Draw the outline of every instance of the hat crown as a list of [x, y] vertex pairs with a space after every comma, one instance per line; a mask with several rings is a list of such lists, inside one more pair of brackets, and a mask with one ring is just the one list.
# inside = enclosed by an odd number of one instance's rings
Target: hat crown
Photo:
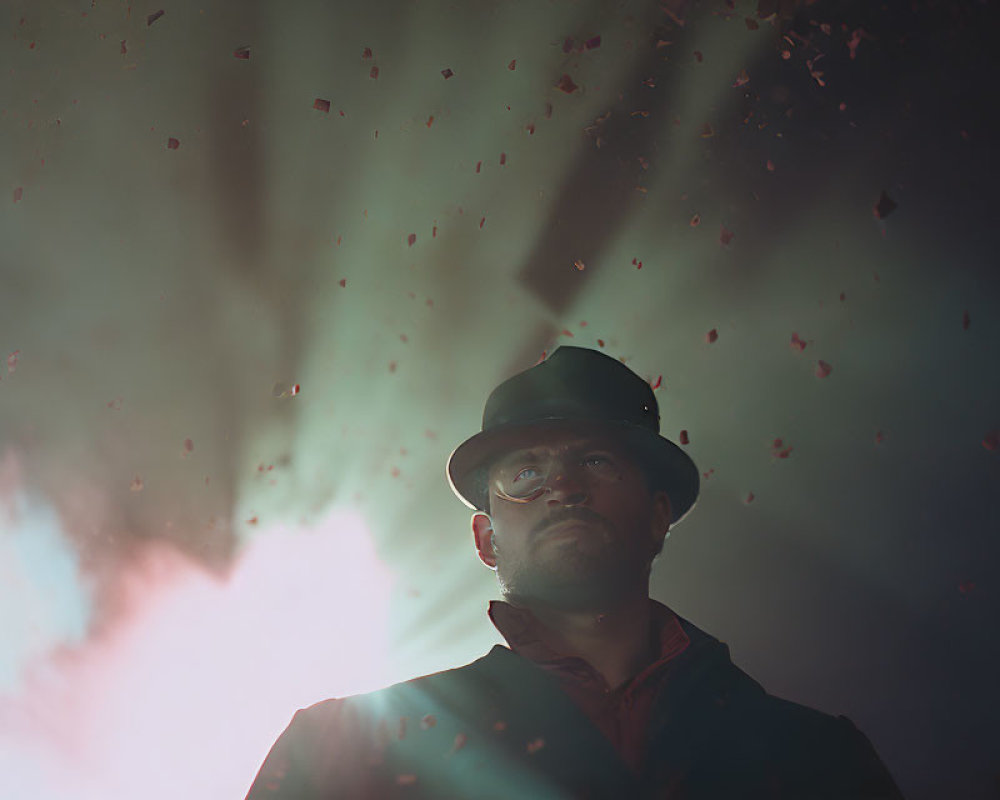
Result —
[[555, 419], [623, 423], [644, 427], [655, 433], [659, 433], [659, 413], [657, 401], [649, 384], [618, 360], [593, 350], [562, 345], [547, 359], [500, 384], [489, 396], [483, 414], [483, 432], [501, 426], [542, 422]]

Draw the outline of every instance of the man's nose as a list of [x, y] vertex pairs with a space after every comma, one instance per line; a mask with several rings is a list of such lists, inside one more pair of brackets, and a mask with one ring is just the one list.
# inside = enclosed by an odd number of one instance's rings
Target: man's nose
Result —
[[560, 463], [555, 468], [546, 483], [547, 505], [564, 505], [569, 506], [580, 505], [586, 502], [588, 498], [588, 492], [585, 480], [579, 469], [573, 466]]

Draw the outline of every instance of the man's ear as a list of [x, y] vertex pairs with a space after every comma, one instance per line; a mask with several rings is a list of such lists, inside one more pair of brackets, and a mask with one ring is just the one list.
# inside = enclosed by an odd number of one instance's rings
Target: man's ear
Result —
[[665, 490], [658, 490], [653, 495], [652, 533], [655, 554], [657, 555], [661, 552], [670, 527], [672, 516], [672, 508], [669, 496]]
[[479, 558], [485, 565], [492, 569], [496, 570], [496, 554], [492, 539], [493, 535], [492, 520], [486, 513], [480, 511], [473, 514], [471, 521], [475, 544]]

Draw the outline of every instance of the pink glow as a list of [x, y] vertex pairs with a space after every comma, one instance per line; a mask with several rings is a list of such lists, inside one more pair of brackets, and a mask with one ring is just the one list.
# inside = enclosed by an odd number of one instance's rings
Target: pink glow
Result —
[[327, 697], [368, 690], [388, 683], [387, 627], [391, 582], [388, 570], [378, 561], [369, 532], [357, 514], [337, 511], [312, 529], [274, 528], [257, 533], [225, 582], [163, 544], [152, 545], [119, 577], [116, 594], [125, 611], [118, 623], [78, 647], [69, 647], [30, 667], [18, 696], [0, 696], [0, 764], [7, 796], [49, 800], [116, 800], [120, 798], [211, 800], [243, 797], [269, 747], [296, 709]]

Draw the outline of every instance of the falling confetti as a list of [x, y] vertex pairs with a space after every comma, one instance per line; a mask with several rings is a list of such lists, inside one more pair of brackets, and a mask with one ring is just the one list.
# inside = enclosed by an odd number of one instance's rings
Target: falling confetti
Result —
[[482, 161], [478, 161], [475, 170], [476, 174], [479, 174], [481, 171]]
[[362, 54], [362, 59], [365, 60], [371, 59], [373, 56], [372, 48], [368, 47], [364, 47]]
[[430, 115], [425, 125], [429, 128], [431, 127], [434, 121], [434, 116]]
[[775, 170], [775, 165], [773, 161], [769, 159], [766, 162], [766, 167], [767, 171], [772, 172], [776, 171]]
[[564, 328], [561, 332], [561, 335], [569, 337], [574, 337], [574, 334], [570, 331], [569, 330]]
[[879, 199], [873, 207], [873, 213], [876, 219], [880, 220], [885, 218], [897, 208], [897, 204], [890, 198], [884, 190], [880, 194]]
[[501, 732], [505, 731], [507, 727], [507, 723], [503, 720], [499, 720], [494, 723], [493, 727], [494, 731]]
[[568, 54], [573, 50], [574, 40], [572, 37], [567, 37], [564, 41], [562, 48], [564, 54]]
[[373, 65], [370, 70], [369, 75], [370, 79], [377, 79], [379, 75], [379, 68], [377, 65]]
[[662, 387], [662, 375], [659, 375], [655, 382], [651, 383], [651, 387], [654, 391]]
[[717, 329], [713, 328], [706, 334], [705, 338], [707, 343], [713, 343], [717, 341], [718, 337]]
[[571, 77], [567, 74], [563, 74], [559, 82], [555, 87], [567, 94], [571, 94], [579, 88], [577, 84], [574, 83]]
[[963, 311], [962, 320], [962, 330], [968, 330], [970, 323], [970, 317], [967, 310]]
[[235, 58], [243, 60], [250, 60], [250, 48], [246, 46], [242, 46], [234, 50], [233, 55]]
[[586, 41], [585, 46], [586, 50], [595, 49], [601, 45], [601, 36], [596, 36]]
[[194, 445], [192, 439], [186, 438], [183, 443], [183, 452], [185, 456], [193, 452], [194, 450]]
[[698, 63], [702, 63], [703, 59], [703, 56], [702, 52], [698, 51], [694, 51], [694, 56]]
[[982, 446], [986, 449], [992, 452], [997, 451], [1000, 447], [1000, 429], [994, 429], [985, 435], [982, 441]]
[[431, 714], [427, 714], [421, 719], [420, 723], [421, 729], [426, 730], [431, 728], [436, 725], [436, 719], [435, 715]]
[[452, 77], [455, 73], [449, 68], [444, 69], [440, 72], [446, 80]]
[[16, 368], [19, 356], [20, 350], [16, 350], [7, 356], [7, 363], [8, 373], [13, 373]]
[[316, 98], [314, 101], [313, 108], [321, 111], [325, 113], [329, 113], [330, 107], [330, 101], [325, 99], [320, 98]]
[[479, 227], [481, 230], [484, 226], [486, 218], [487, 217], [483, 216], [480, 221], [479, 223]]
[[800, 351], [804, 350], [806, 346], [806, 342], [800, 339], [797, 332], [793, 332], [791, 338], [791, 348]]
[[338, 283], [342, 288], [346, 288], [346, 279], [341, 279]]
[[13, 191], [13, 202], [16, 203], [20, 201], [23, 195], [23, 187], [16, 187]]
[[573, 263], [574, 267], [579, 271], [583, 271], [585, 268], [585, 263], [581, 260], [575, 260]]
[[759, 23], [751, 17], [746, 17], [745, 22], [747, 29], [753, 31], [759, 29]]
[[408, 245], [411, 246], [416, 242], [417, 237], [415, 233], [410, 233], [407, 238]]
[[726, 228], [723, 224], [720, 227], [720, 244], [723, 246], [728, 246], [734, 237], [734, 233]]
[[753, 502], [755, 495], [751, 492], [749, 492], [746, 497], [744, 501], [745, 504], [749, 504]]
[[131, 492], [138, 492], [143, 490], [144, 486], [144, 482], [140, 476], [136, 475], [131, 481], [129, 487]]
[[173, 137], [169, 137], [167, 144], [167, 148], [173, 150], [177, 150], [180, 143], [178, 139]]
[[417, 776], [412, 773], [398, 774], [396, 780], [397, 785], [404, 786], [413, 785], [417, 783]]
[[257, 525], [259, 520], [258, 516], [253, 516], [253, 517], [247, 520], [246, 519], [247, 524], [252, 525]]
[[516, 59], [512, 59], [507, 66], [508, 70], [513, 71], [516, 69]]
[[885, 434], [880, 430], [876, 432], [875, 439], [875, 444], [881, 444], [886, 438]]
[[816, 377], [821, 378], [825, 378], [831, 373], [832, 369], [831, 365], [822, 360], [819, 360], [817, 366], [815, 373]]
[[531, 741], [526, 744], [526, 750], [529, 755], [532, 755], [545, 747], [545, 742], [543, 738], [539, 737]]
[[126, 55], [128, 51], [127, 52], [126, 40], [121, 40], [120, 43], [120, 54], [122, 55]]
[[787, 459], [794, 448], [791, 446], [783, 447], [783, 441], [780, 437], [773, 440], [771, 447], [772, 456], [783, 459]]
[[633, 258], [632, 263], [632, 265], [636, 266], [637, 270], [641, 270], [642, 266], [643, 266], [643, 262], [638, 260], [637, 258]]
[[468, 738], [466, 734], [461, 732], [456, 735], [453, 743], [452, 752], [453, 753], [460, 751], [466, 744]]
[[699, 226], [701, 221], [700, 214], [694, 214], [689, 223], [691, 227], [695, 227]]
[[746, 85], [750, 79], [748, 74], [745, 68], [741, 70], [731, 87], [735, 88], [740, 87]]
[[688, 431], [685, 429], [680, 431], [679, 438], [680, 444], [685, 445], [689, 444], [689, 436]]
[[959, 582], [958, 589], [963, 596], [967, 596], [973, 592], [975, 588], [976, 584], [969, 580]]
[[147, 26], [151, 26], [155, 22], [164, 15], [165, 11], [161, 9], [147, 16]]
[[117, 398], [113, 400], [108, 402], [106, 407], [115, 411], [120, 411], [122, 406], [122, 398]]

